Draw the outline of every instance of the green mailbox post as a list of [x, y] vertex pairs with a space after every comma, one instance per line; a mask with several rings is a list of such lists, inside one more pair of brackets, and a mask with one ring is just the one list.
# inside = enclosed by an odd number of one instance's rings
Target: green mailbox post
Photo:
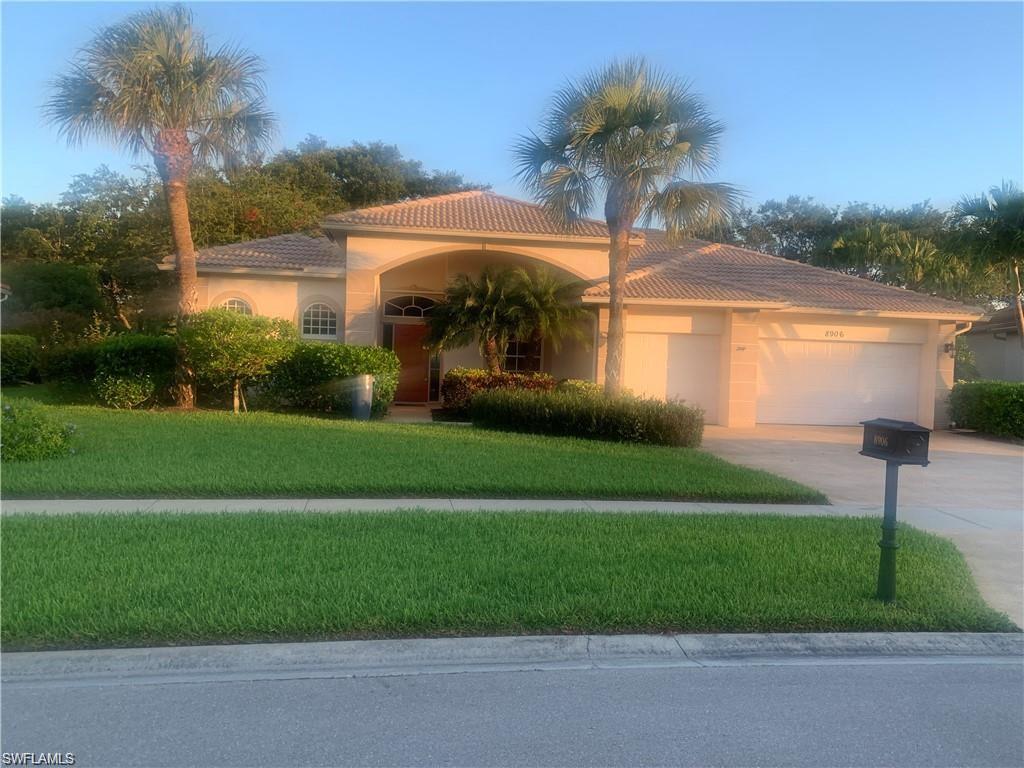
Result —
[[882, 536], [879, 545], [881, 549], [877, 591], [877, 598], [885, 602], [894, 602], [896, 593], [896, 552], [898, 545], [896, 538], [896, 523], [898, 476], [899, 467], [904, 464], [927, 466], [930, 430], [912, 422], [881, 418], [862, 422], [864, 431], [861, 455], [886, 461], [886, 471]]

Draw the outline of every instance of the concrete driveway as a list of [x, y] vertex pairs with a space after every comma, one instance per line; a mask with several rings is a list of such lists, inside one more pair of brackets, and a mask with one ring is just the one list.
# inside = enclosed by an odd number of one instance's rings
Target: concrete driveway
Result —
[[[1009, 614], [1018, 625], [1024, 626], [1024, 446], [963, 433], [937, 431], [931, 434], [929, 467], [904, 467], [900, 469], [899, 516], [902, 521], [952, 538], [965, 555], [981, 590], [991, 605]], [[863, 434], [860, 427], [790, 427], [764, 425], [751, 429], [705, 428], [704, 448], [732, 462], [770, 471], [824, 491], [836, 507], [857, 507], [880, 516], [884, 483], [884, 463], [858, 455]]]

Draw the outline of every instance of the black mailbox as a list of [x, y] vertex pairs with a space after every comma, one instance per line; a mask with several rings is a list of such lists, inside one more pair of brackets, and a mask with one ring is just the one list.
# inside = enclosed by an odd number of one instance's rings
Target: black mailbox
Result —
[[882, 418], [862, 422], [864, 429], [862, 449], [859, 454], [899, 464], [908, 464], [924, 466], [928, 464], [928, 450], [930, 430], [912, 422]]

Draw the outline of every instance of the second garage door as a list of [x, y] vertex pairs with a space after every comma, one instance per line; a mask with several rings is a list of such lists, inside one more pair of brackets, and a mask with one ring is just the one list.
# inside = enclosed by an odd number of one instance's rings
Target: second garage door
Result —
[[760, 343], [757, 417], [758, 423], [779, 424], [850, 425], [876, 417], [917, 420], [920, 345], [899, 343], [841, 342], [763, 339]]
[[718, 418], [718, 403], [720, 352], [719, 336], [710, 335], [667, 333], [627, 333], [625, 337], [625, 386], [636, 394], [661, 399], [681, 399], [704, 409], [706, 423], [716, 423]]

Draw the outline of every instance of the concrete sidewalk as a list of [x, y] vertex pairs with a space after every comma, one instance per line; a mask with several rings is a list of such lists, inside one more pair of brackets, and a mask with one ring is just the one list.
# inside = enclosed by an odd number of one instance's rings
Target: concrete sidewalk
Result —
[[[4, 500], [0, 505], [2, 515], [23, 514], [58, 515], [81, 513], [193, 513], [266, 511], [271, 512], [322, 512], [393, 511], [415, 509], [431, 511], [485, 511], [504, 512], [527, 511], [585, 511], [607, 513], [651, 512], [669, 514], [721, 514], [736, 513], [808, 516], [876, 517], [881, 522], [880, 504], [804, 505], [573, 499], [357, 498], [325, 499], [298, 498], [294, 499], [152, 499]], [[984, 597], [995, 608], [1008, 614], [1018, 626], [1024, 626], [1024, 537], [1020, 532], [1020, 513], [1003, 508], [953, 512], [930, 506], [900, 505], [899, 521], [951, 538], [963, 552]]]

